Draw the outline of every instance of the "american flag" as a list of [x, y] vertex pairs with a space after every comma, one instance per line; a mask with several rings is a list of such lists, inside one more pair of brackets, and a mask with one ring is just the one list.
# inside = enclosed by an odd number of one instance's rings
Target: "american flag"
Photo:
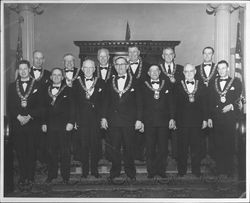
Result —
[[235, 77], [241, 79], [239, 80], [243, 83], [242, 84], [243, 89], [241, 97], [239, 101], [241, 101], [244, 105], [245, 101], [245, 98], [244, 77], [243, 60], [242, 60], [241, 37], [240, 26], [240, 22], [238, 22], [237, 27], [237, 38], [236, 42], [235, 57]]
[[23, 59], [22, 44], [22, 31], [21, 24], [23, 21], [23, 17], [20, 16], [19, 18], [18, 33], [17, 49], [16, 52], [16, 68], [19, 68], [17, 67], [19, 62], [19, 61]]

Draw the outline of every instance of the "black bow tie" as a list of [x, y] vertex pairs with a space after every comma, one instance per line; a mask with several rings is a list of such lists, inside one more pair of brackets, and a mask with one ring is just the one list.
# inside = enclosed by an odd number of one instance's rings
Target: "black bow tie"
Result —
[[226, 81], [228, 80], [226, 79], [219, 79], [219, 82]]
[[93, 81], [93, 78], [88, 78], [90, 79], [86, 78], [85, 77], [86, 81]]
[[204, 63], [204, 66], [212, 66], [212, 64], [211, 63], [207, 64]]
[[158, 81], [151, 81], [152, 86], [154, 84], [160, 84], [160, 82]]
[[33, 68], [33, 71], [37, 71], [41, 72], [41, 69], [37, 68]]
[[57, 89], [58, 91], [60, 87], [58, 86], [53, 86], [52, 89]]
[[68, 72], [72, 72], [73, 74], [74, 70], [65, 70], [66, 74]]
[[186, 84], [190, 84], [194, 85], [194, 81], [189, 82], [191, 81], [186, 81]]
[[138, 65], [140, 63], [137, 62], [133, 62], [135, 63], [130, 63], [130, 65]]
[[100, 67], [101, 70], [107, 70], [109, 68], [107, 67]]
[[20, 81], [21, 84], [26, 84], [30, 81], [29, 80], [27, 81]]
[[125, 79], [125, 75], [121, 76], [117, 76], [117, 79], [122, 79], [120, 78]]

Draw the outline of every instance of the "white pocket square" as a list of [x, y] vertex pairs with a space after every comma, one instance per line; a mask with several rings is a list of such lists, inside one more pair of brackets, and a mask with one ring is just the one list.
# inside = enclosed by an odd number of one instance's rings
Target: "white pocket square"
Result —
[[66, 98], [67, 96], [68, 95], [64, 95], [63, 98]]
[[170, 91], [166, 90], [165, 93], [166, 94]]
[[130, 91], [131, 92], [133, 92], [134, 91], [133, 87]]
[[33, 93], [37, 92], [37, 89], [35, 89], [34, 88]]
[[99, 88], [98, 92], [101, 92], [102, 90], [103, 89]]
[[230, 90], [235, 90], [235, 88], [233, 87], [231, 87]]

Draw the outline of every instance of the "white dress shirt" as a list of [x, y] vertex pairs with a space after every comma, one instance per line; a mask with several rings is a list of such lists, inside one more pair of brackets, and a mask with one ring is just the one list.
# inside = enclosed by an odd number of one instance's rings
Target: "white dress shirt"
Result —
[[38, 70], [34, 70], [34, 68], [37, 68], [33, 66], [33, 71], [35, 79], [38, 79], [40, 77], [41, 73], [42, 72]]
[[28, 84], [26, 83], [28, 82], [24, 82], [23, 84], [22, 82], [23, 91], [25, 92]]
[[[220, 82], [220, 87], [223, 92], [223, 89], [224, 91], [225, 85], [227, 81], [220, 81], [219, 84]], [[228, 79], [228, 77], [224, 78], [220, 78], [223, 79]]]
[[124, 78], [120, 78], [117, 80], [118, 88], [119, 91], [123, 91], [124, 89], [125, 83], [127, 78], [127, 74], [125, 74], [125, 78], [123, 79]]
[[[165, 61], [165, 70], [168, 74], [168, 69], [170, 68], [171, 74], [173, 71], [173, 63], [172, 62], [169, 64], [168, 65]], [[170, 66], [170, 67], [169, 67], [169, 66]]]
[[157, 89], [155, 90], [159, 89], [160, 84], [154, 83], [153, 85], [152, 82], [159, 82], [159, 80], [151, 80], [151, 82], [153, 89]]
[[[134, 64], [130, 65], [131, 68], [134, 74], [135, 74], [135, 73], [137, 69], [140, 61], [138, 60], [134, 63], [138, 63], [138, 64]], [[132, 63], [134, 62], [129, 62]]]
[[[59, 85], [53, 85], [51, 89], [51, 91], [52, 95], [56, 95], [59, 91], [61, 84], [57, 84]], [[56, 89], [56, 87], [57, 87], [57, 88]]]
[[[91, 78], [85, 78], [86, 89], [87, 88], [88, 89], [93, 85], [94, 81], [94, 79], [92, 80], [86, 80]], [[87, 92], [91, 95], [90, 96], [93, 94], [94, 90], [94, 89], [95, 88], [91, 88], [93, 89]]]
[[101, 68], [102, 67], [107, 67], [108, 68], [108, 66], [100, 66], [100, 68], [101, 70], [100, 69], [102, 79], [105, 80], [106, 78], [107, 73], [108, 69], [102, 69]]
[[204, 67], [204, 71], [206, 75], [206, 77], [209, 77], [210, 72], [212, 67], [212, 63], [211, 65], [206, 65], [205, 63]]
[[190, 84], [187, 84], [187, 80], [185, 81], [187, 88], [188, 92], [191, 93], [194, 91], [195, 83], [195, 80], [190, 81], [193, 82], [194, 82], [194, 84], [188, 83]]

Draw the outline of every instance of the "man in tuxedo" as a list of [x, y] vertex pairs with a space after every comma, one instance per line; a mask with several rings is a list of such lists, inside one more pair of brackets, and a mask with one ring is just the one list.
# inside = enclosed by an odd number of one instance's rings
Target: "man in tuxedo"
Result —
[[96, 68], [97, 76], [99, 77], [106, 82], [114, 73], [114, 69], [111, 63], [109, 63], [110, 56], [109, 54], [109, 50], [104, 48], [102, 48], [98, 50], [97, 57], [99, 63]]
[[[114, 59], [114, 65], [117, 72], [117, 75], [109, 79], [107, 84], [105, 96], [102, 113], [101, 126], [104, 129], [109, 129], [109, 133], [110, 147], [108, 148], [112, 164], [109, 180], [113, 180], [115, 178], [120, 176], [121, 170], [121, 160], [124, 159], [124, 169], [127, 176], [130, 180], [135, 180], [136, 176], [136, 171], [134, 163], [134, 142], [135, 130], [143, 130], [142, 117], [142, 109], [140, 91], [138, 91], [138, 82], [131, 74], [128, 70], [129, 66], [128, 62], [126, 58], [121, 56], [119, 56]], [[123, 159], [121, 156], [121, 145], [123, 148]]]
[[42, 96], [39, 90], [39, 85], [36, 80], [30, 77], [30, 63], [26, 60], [21, 60], [18, 65], [18, 76], [15, 82], [11, 83], [8, 90], [7, 107], [8, 115], [10, 120], [11, 132], [12, 137], [13, 135], [14, 147], [16, 152], [19, 168], [19, 179], [18, 183], [21, 187], [24, 186], [30, 185], [34, 182], [35, 170], [35, 159], [36, 135], [39, 131], [40, 127], [39, 119], [42, 114]]
[[146, 80], [141, 85], [142, 96], [143, 116], [143, 120], [145, 128], [146, 148], [147, 168], [148, 174], [148, 178], [153, 178], [156, 174], [163, 178], [167, 178], [165, 172], [167, 163], [166, 163], [169, 129], [175, 129], [174, 112], [174, 108], [172, 90], [169, 85], [169, 81], [164, 78], [160, 78], [160, 67], [157, 65], [151, 65], [149, 69], [148, 74], [150, 78]]
[[[140, 82], [144, 82], [143, 81], [147, 76], [148, 78], [147, 72], [148, 68], [148, 64], [144, 62], [140, 56], [140, 51], [138, 47], [136, 46], [131, 46], [129, 47], [128, 48], [128, 54], [129, 66], [129, 70], [134, 78]], [[135, 153], [135, 159], [137, 160], [144, 161], [145, 157], [145, 138], [144, 134], [140, 132], [136, 132], [136, 140], [135, 140], [137, 147]]]
[[75, 67], [75, 56], [73, 54], [69, 53], [68, 53], [63, 56], [64, 71], [64, 75], [66, 83], [69, 87], [72, 87], [73, 85], [73, 83], [77, 78], [79, 74], [82, 74], [81, 69]]
[[99, 178], [100, 176], [98, 170], [98, 162], [100, 158], [101, 152], [100, 122], [101, 118], [100, 113], [101, 105], [103, 94], [102, 94], [104, 87], [105, 82], [101, 78], [94, 76], [95, 68], [95, 64], [93, 60], [88, 59], [83, 61], [82, 68], [84, 75], [83, 77], [78, 77], [75, 86], [76, 98], [78, 110], [78, 116], [77, 122], [80, 140], [81, 145], [80, 150], [80, 159], [82, 163], [82, 177], [86, 179], [89, 174], [89, 167], [91, 172], [94, 177]]
[[[96, 68], [96, 73], [97, 77], [101, 78], [106, 84], [108, 80], [108, 79], [112, 77], [116, 72], [113, 67], [112, 63], [109, 63], [110, 56], [109, 54], [109, 50], [104, 48], [102, 48], [98, 50], [97, 57], [99, 63]], [[108, 133], [106, 130], [102, 129], [99, 131], [101, 132], [102, 144], [102, 153], [106, 158], [106, 159], [110, 160], [106, 151], [106, 146], [107, 138], [106, 134]]]
[[[207, 95], [208, 93], [208, 86], [212, 84], [215, 79], [218, 75], [217, 69], [214, 62], [213, 64], [213, 60], [214, 50], [213, 48], [208, 46], [209, 47], [206, 47], [202, 50], [203, 60], [202, 64], [196, 66], [196, 70], [197, 74], [195, 75], [196, 79], [197, 79], [205, 84], [207, 88], [206, 89]], [[208, 128], [207, 128], [203, 130], [204, 134], [202, 138], [203, 147], [203, 151], [202, 153], [204, 158], [208, 153], [212, 158], [216, 158], [214, 156], [215, 149], [214, 151], [214, 135], [212, 131]], [[206, 145], [206, 141], [207, 139], [207, 143]], [[207, 145], [208, 143], [208, 147], [207, 149]]]
[[[175, 60], [176, 55], [174, 49], [171, 47], [165, 47], [163, 50], [162, 55], [162, 59], [165, 61], [162, 63], [160, 63], [161, 72], [164, 77], [169, 81], [170, 85], [173, 90], [173, 94], [175, 95], [175, 90], [176, 84], [180, 82], [184, 77], [183, 72], [183, 66], [175, 63], [174, 58]], [[177, 136], [175, 131], [171, 130], [170, 133], [169, 139], [171, 140], [171, 152], [172, 158], [175, 158], [176, 160], [177, 154]]]
[[178, 64], [176, 64], [174, 60], [176, 56], [175, 53], [174, 49], [171, 47], [166, 47], [165, 49], [164, 47], [162, 54], [162, 59], [165, 61], [162, 63], [160, 63], [161, 70], [164, 76], [173, 84], [180, 82], [184, 77], [183, 72], [183, 66]]
[[43, 53], [41, 51], [35, 50], [33, 53], [33, 67], [32, 65], [30, 73], [31, 77], [32, 77], [36, 79], [36, 81], [41, 82], [43, 86], [46, 86], [50, 81], [50, 72], [43, 67], [45, 60]]
[[[46, 95], [48, 86], [51, 82], [50, 77], [50, 71], [46, 70], [43, 66], [45, 61], [44, 55], [41, 51], [37, 50], [36, 49], [33, 53], [33, 65], [31, 68], [30, 74], [32, 78], [33, 78], [39, 83], [41, 88], [37, 91], [41, 91], [41, 95]], [[36, 143], [36, 153], [37, 159], [43, 165], [42, 169], [47, 170], [47, 156], [48, 154], [46, 146], [47, 134], [43, 133], [40, 128], [40, 130], [37, 134]], [[42, 125], [41, 121], [40, 120], [40, 125]]]
[[[83, 74], [80, 68], [76, 68], [75, 64], [75, 60], [76, 60], [74, 55], [70, 53], [66, 53], [63, 57], [64, 75], [64, 79], [65, 81], [67, 86], [70, 87], [73, 95], [73, 101], [76, 102], [76, 95], [75, 88], [72, 88], [74, 85], [77, 78]], [[77, 126], [78, 125], [74, 124], [74, 128], [71, 133], [71, 141], [70, 139], [71, 145], [71, 151], [73, 155], [73, 159], [79, 161], [80, 157], [80, 147], [78, 142], [79, 138], [79, 135], [77, 130]]]
[[177, 161], [178, 175], [181, 176], [185, 175], [187, 171], [187, 166], [188, 150], [190, 145], [191, 165], [192, 169], [192, 173], [197, 177], [201, 175], [200, 167], [201, 157], [201, 141], [202, 129], [205, 129], [207, 126], [207, 107], [205, 89], [205, 85], [201, 82], [199, 80], [195, 80], [196, 68], [191, 64], [186, 64], [183, 71], [185, 77], [176, 87], [175, 98], [176, 106], [176, 126], [178, 130], [178, 135], [177, 139], [178, 147], [178, 156]]
[[73, 129], [75, 121], [75, 106], [73, 101], [73, 97], [71, 89], [67, 85], [63, 83], [63, 70], [59, 68], [54, 68], [51, 72], [51, 76], [52, 84], [48, 86], [47, 94], [45, 98], [46, 103], [45, 104], [44, 121], [42, 127], [43, 132], [48, 132], [48, 151], [49, 155], [48, 162], [48, 175], [46, 183], [52, 183], [53, 179], [57, 178], [58, 172], [58, 165], [60, 161], [60, 169], [64, 184], [68, 184], [70, 176], [70, 133]]
[[232, 176], [234, 171], [233, 170], [233, 159], [235, 142], [236, 126], [236, 116], [238, 109], [238, 102], [240, 98], [242, 91], [242, 85], [239, 79], [229, 77], [229, 66], [228, 61], [222, 60], [218, 62], [217, 67], [219, 77], [215, 79], [209, 88], [209, 96], [210, 100], [209, 104], [210, 108], [209, 114], [208, 127], [214, 129], [215, 145], [215, 158], [217, 169], [218, 175], [223, 175]]

